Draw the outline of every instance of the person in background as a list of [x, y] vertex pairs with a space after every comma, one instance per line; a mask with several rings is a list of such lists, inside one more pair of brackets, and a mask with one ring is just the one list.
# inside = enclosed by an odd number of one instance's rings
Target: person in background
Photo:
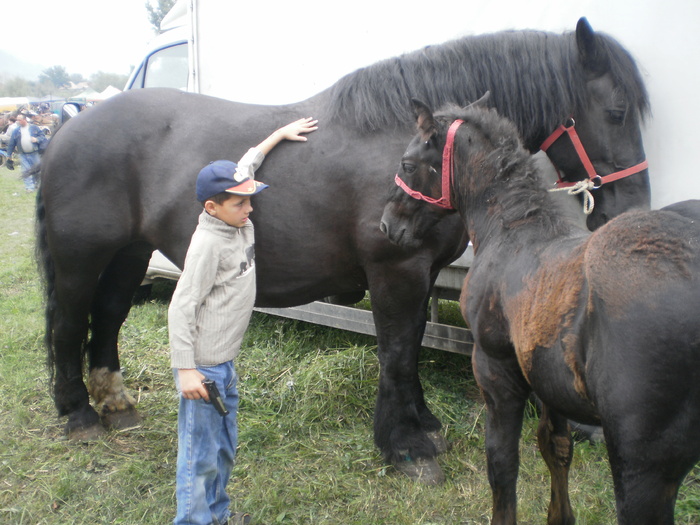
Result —
[[17, 148], [20, 161], [21, 171], [26, 191], [29, 192], [36, 190], [38, 182], [38, 167], [40, 160], [40, 149], [42, 152], [48, 141], [40, 127], [29, 123], [26, 115], [19, 113], [16, 118], [17, 127], [13, 130], [8, 145], [7, 152], [7, 165], [9, 169], [14, 169], [14, 164], [11, 157], [15, 148]]
[[17, 126], [16, 120], [16, 116], [12, 115], [7, 118], [8, 124], [5, 130], [1, 136], [0, 134], [0, 138], [4, 140], [5, 142], [9, 141], [12, 132]]
[[[4, 163], [4, 161], [11, 158], [6, 154], [7, 146], [11, 137], [12, 131], [17, 127], [15, 114], [7, 117], [7, 123], [8, 123], [3, 132], [0, 136], [0, 155], [4, 155], [0, 160], [0, 166]], [[8, 166], [9, 169], [14, 169], [13, 162], [10, 162]]]

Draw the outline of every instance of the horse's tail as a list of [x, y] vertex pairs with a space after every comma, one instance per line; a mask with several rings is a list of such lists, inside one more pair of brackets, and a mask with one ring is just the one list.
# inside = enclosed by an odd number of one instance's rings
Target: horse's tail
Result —
[[35, 221], [36, 235], [35, 255], [43, 287], [45, 304], [45, 327], [44, 342], [47, 353], [47, 365], [49, 373], [49, 379], [50, 395], [54, 397], [54, 388], [56, 377], [56, 351], [53, 339], [55, 316], [57, 309], [55, 278], [55, 265], [48, 245], [45, 210], [40, 184], [37, 194], [36, 205], [36, 217]]
[[[55, 398], [57, 352], [54, 340], [54, 334], [58, 304], [56, 293], [56, 267], [48, 244], [46, 210], [43, 197], [42, 184], [40, 183], [37, 191], [35, 221], [35, 257], [44, 292], [45, 326], [44, 343], [47, 354], [47, 366], [49, 374], [49, 385], [51, 397]], [[86, 333], [81, 344], [83, 350], [80, 354], [83, 368], [85, 364], [87, 335]], [[45, 170], [41, 167], [41, 176], [45, 175]]]
[[43, 286], [45, 305], [45, 327], [44, 342], [47, 353], [47, 365], [49, 370], [50, 388], [52, 396], [55, 377], [55, 356], [53, 342], [53, 328], [54, 314], [56, 310], [55, 287], [55, 265], [48, 247], [45, 210], [40, 184], [37, 194], [36, 203], [36, 242], [35, 251], [36, 259]]

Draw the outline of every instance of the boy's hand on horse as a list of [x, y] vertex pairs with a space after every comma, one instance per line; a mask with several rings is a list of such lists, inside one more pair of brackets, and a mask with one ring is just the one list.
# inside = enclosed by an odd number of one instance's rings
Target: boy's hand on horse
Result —
[[180, 385], [181, 395], [186, 399], [203, 399], [208, 402], [209, 400], [209, 396], [207, 391], [202, 382], [206, 377], [196, 369], [178, 369], [178, 377]]
[[307, 118], [303, 118], [293, 122], [277, 130], [283, 140], [284, 139], [294, 141], [306, 141], [309, 139], [303, 135], [314, 131], [318, 129], [318, 120], [309, 117]]
[[307, 137], [302, 135], [312, 132], [318, 129], [317, 120], [310, 117], [300, 119], [278, 129], [268, 136], [265, 140], [258, 144], [257, 148], [266, 156], [277, 144], [284, 140], [297, 141], [307, 141]]

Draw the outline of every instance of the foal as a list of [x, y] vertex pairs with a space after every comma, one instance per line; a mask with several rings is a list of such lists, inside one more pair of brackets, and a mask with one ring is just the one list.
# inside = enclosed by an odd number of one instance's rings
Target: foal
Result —
[[[382, 229], [397, 244], [416, 246], [438, 220], [457, 210], [474, 245], [474, 260], [463, 287], [461, 308], [474, 336], [473, 369], [487, 406], [486, 447], [489, 481], [493, 492], [493, 524], [516, 524], [516, 484], [519, 460], [518, 445], [527, 398], [533, 390], [544, 403], [538, 434], [539, 447], [552, 476], [548, 524], [573, 524], [575, 520], [568, 497], [568, 472], [574, 450], [566, 418], [603, 427], [614, 483], [619, 525], [672, 524], [675, 503], [680, 483], [700, 457], [700, 222], [700, 201], [689, 201], [664, 210], [625, 213], [592, 233], [575, 228], [558, 214], [547, 191], [541, 187], [530, 155], [523, 149], [514, 126], [493, 110], [449, 108], [436, 116], [423, 104], [415, 103], [419, 130], [403, 157], [396, 183], [407, 191], [394, 190], [383, 214]], [[451, 139], [454, 158], [443, 157], [444, 148]]]

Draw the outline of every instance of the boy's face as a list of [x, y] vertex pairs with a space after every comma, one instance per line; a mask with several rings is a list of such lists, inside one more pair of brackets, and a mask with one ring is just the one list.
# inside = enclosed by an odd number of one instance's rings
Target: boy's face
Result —
[[205, 201], [205, 209], [211, 215], [221, 220], [227, 224], [234, 227], [240, 228], [244, 226], [248, 220], [248, 216], [253, 209], [251, 203], [250, 197], [234, 195], [221, 204], [219, 204], [211, 200]]

